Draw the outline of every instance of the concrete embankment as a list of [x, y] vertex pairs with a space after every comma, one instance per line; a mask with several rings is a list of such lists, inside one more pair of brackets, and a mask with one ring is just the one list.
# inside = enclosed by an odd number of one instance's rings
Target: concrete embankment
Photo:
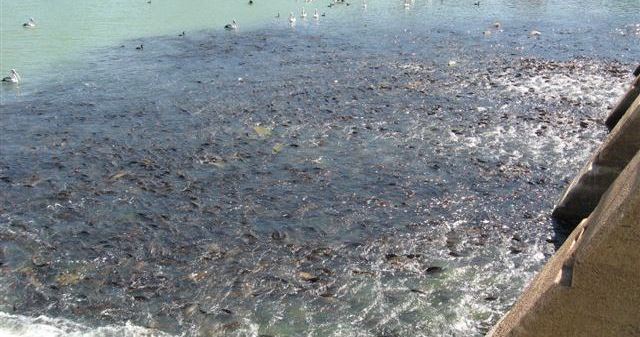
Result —
[[636, 96], [603, 144], [568, 188], [554, 214], [566, 222], [580, 222], [565, 242], [534, 279], [513, 307], [489, 333], [488, 337], [546, 337], [594, 336], [611, 337], [640, 336], [640, 163], [640, 97]]
[[[601, 197], [635, 154], [640, 148], [640, 96], [636, 95], [634, 100], [628, 107], [607, 138], [569, 186], [553, 211], [553, 217], [572, 228], [589, 215], [600, 201]], [[630, 92], [640, 88], [635, 87], [630, 89], [625, 96], [629, 96]], [[636, 84], [640, 81], [640, 77], [635, 80]]]
[[[636, 75], [636, 79], [631, 86], [627, 92], [618, 102], [605, 121], [605, 123], [609, 130], [611, 130], [616, 126], [618, 122], [636, 99], [640, 93], [640, 76]], [[634, 74], [639, 73], [640, 71], [640, 65], [639, 67]]]

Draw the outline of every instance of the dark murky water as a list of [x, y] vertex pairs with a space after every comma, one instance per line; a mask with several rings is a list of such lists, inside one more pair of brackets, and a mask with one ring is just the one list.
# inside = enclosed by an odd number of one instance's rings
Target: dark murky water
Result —
[[91, 326], [133, 324], [174, 334], [213, 336], [466, 336], [483, 334], [514, 301], [522, 287], [552, 252], [558, 238], [549, 217], [554, 200], [605, 133], [601, 122], [612, 99], [621, 94], [630, 79], [633, 58], [640, 56], [635, 25], [625, 21], [616, 26], [631, 33], [595, 42], [589, 32], [564, 31], [563, 24], [546, 23], [552, 32], [532, 40], [523, 29], [495, 31], [487, 38], [456, 29], [433, 31], [410, 21], [406, 27], [393, 26], [387, 31], [354, 25], [349, 33], [310, 27], [233, 34], [201, 33], [185, 37], [145, 39], [143, 52], [130, 47], [106, 49], [57, 80], [19, 94], [3, 88], [0, 176], [0, 259], [2, 263], [0, 310], [17, 315], [63, 317]]

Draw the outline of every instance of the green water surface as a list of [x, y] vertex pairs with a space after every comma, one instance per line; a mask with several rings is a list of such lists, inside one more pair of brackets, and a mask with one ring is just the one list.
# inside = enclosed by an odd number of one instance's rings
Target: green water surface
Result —
[[[67, 0], [53, 1], [31, 0], [1, 0], [0, 5], [0, 74], [6, 74], [11, 67], [16, 69], [27, 79], [35, 74], [78, 59], [98, 47], [119, 44], [128, 39], [160, 35], [168, 35], [197, 30], [223, 30], [223, 26], [234, 18], [239, 22], [241, 29], [250, 29], [276, 20], [275, 16], [280, 12], [282, 22], [286, 24], [286, 15], [291, 11], [298, 12], [304, 5], [311, 14], [314, 4], [284, 0], [255, 1], [253, 5], [243, 0], [232, 1], [190, 0], [183, 1], [161, 0], [135, 0], [85, 1]], [[25, 28], [21, 25], [27, 21], [32, 16], [38, 24], [35, 28]]]

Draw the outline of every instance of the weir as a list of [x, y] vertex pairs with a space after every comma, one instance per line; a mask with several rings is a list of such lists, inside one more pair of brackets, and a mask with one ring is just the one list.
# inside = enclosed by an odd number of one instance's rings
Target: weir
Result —
[[[577, 225], [564, 243], [529, 285], [513, 307], [487, 335], [491, 337], [516, 336], [520, 337], [565, 336], [640, 336], [640, 251], [638, 247], [640, 243], [640, 97], [637, 96], [640, 66], [634, 73], [636, 77], [634, 84], [610, 115], [618, 114], [617, 109], [635, 95], [632, 101], [620, 115], [608, 137], [567, 189], [553, 213], [554, 217], [567, 224]], [[613, 120], [611, 115], [606, 121]]]

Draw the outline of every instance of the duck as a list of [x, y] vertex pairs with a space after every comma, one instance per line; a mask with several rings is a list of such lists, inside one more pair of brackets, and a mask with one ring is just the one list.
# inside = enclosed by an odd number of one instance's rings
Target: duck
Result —
[[289, 19], [290, 24], [295, 24], [296, 20], [295, 16], [294, 16], [293, 12], [290, 12]]
[[20, 76], [15, 69], [11, 69], [9, 72], [9, 76], [3, 78], [2, 81], [3, 82], [15, 83], [16, 84], [20, 82], [21, 81], [21, 77]]
[[301, 13], [301, 18], [304, 19], [307, 17], [307, 14], [304, 8], [302, 8]]
[[318, 9], [315, 9], [313, 16], [314, 19], [318, 20], [319, 18], [319, 13]]
[[249, 0], [248, 4], [251, 5], [253, 5], [254, 1], [253, 0]]
[[144, 48], [143, 44], [141, 44], [134, 49], [138, 50], [143, 50]]
[[224, 27], [225, 30], [237, 30], [238, 28], [238, 24], [234, 18], [232, 21], [232, 23], [228, 24], [227, 23]]
[[26, 28], [32, 28], [36, 26], [36, 24], [35, 20], [31, 17], [27, 22], [23, 23], [23, 25], [22, 26]]

